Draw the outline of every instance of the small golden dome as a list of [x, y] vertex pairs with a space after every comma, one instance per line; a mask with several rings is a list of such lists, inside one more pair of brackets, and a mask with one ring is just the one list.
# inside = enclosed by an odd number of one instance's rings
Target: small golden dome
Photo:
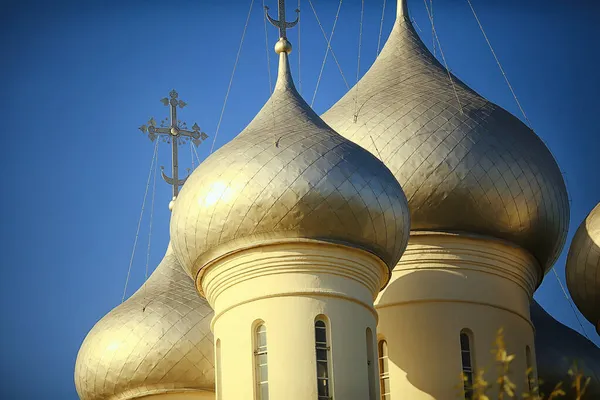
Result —
[[289, 69], [287, 52], [280, 53], [279, 75], [273, 95], [254, 119], [237, 137], [205, 160], [191, 175], [183, 186], [173, 209], [171, 234], [174, 250], [178, 258], [192, 276], [196, 276], [207, 262], [236, 249], [285, 240], [309, 240], [340, 243], [370, 251], [383, 260], [391, 270], [406, 247], [409, 231], [409, 214], [405, 196], [399, 184], [382, 162], [362, 148], [339, 135], [323, 122], [300, 96], [294, 86]]
[[600, 204], [598, 204], [580, 225], [572, 241], [567, 258], [566, 269], [566, 278], [569, 291], [574, 302], [582, 313], [595, 327], [600, 335]]
[[126, 301], [111, 311], [97, 323], [88, 334], [79, 351], [75, 368], [75, 385], [81, 400], [125, 400], [153, 394], [174, 391], [181, 392], [214, 391], [213, 335], [210, 331], [210, 323], [213, 313], [207, 302], [196, 293], [192, 280], [185, 274], [172, 252], [170, 247], [159, 265], [143, 286]]
[[449, 81], [448, 72], [427, 49], [418, 36], [408, 18], [405, 1], [400, 0], [398, 18], [384, 48], [373, 65], [356, 86], [322, 116], [323, 120], [343, 136], [359, 144], [379, 157], [390, 169], [403, 187], [408, 199], [413, 230], [460, 231], [491, 236], [510, 241], [524, 248], [534, 255], [545, 270], [552, 266], [563, 248], [569, 221], [569, 204], [565, 185], [560, 171], [551, 153], [533, 131], [508, 112], [483, 98], [453, 76], [453, 84]]

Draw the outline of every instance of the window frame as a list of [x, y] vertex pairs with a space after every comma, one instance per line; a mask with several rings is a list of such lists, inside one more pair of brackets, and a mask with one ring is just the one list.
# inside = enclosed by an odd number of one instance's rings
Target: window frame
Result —
[[[330, 325], [328, 320], [325, 316], [321, 315], [316, 317], [313, 325], [315, 337], [315, 355], [317, 386], [317, 400], [332, 400], [334, 397], [332, 373], [331, 350]], [[326, 382], [324, 386], [328, 391], [324, 394], [320, 394], [320, 380], [325, 380]], [[317, 341], [318, 336], [318, 330], [324, 330], [324, 337], [325, 341]], [[326, 375], [323, 377], [319, 376], [319, 366], [324, 364], [325, 366], [324, 371]], [[325, 359], [319, 359], [323, 354], [325, 355]]]
[[[462, 375], [464, 380], [463, 385], [463, 391], [465, 400], [472, 400], [474, 396], [473, 385], [475, 373], [474, 343], [473, 332], [466, 328], [460, 331], [459, 342], [460, 343], [461, 367]], [[470, 365], [466, 366], [465, 363], [465, 355]], [[466, 348], [464, 347], [463, 338], [466, 338]]]
[[[379, 377], [380, 395], [380, 400], [391, 400], [391, 386], [389, 368], [389, 350], [387, 342], [384, 338], [379, 339], [377, 344], [378, 354]], [[388, 387], [389, 391], [385, 392], [386, 382]]]
[[[268, 369], [268, 356], [267, 333], [267, 328], [264, 321], [256, 321], [253, 325], [252, 333], [253, 339], [254, 377], [254, 390], [255, 394], [254, 398], [258, 400], [269, 400]], [[261, 341], [260, 335], [264, 333], [264, 345], [260, 345]], [[266, 379], [264, 379], [261, 367], [265, 366]], [[266, 387], [266, 396], [263, 396], [263, 387]], [[261, 356], [264, 356], [264, 363], [261, 362]]]
[[526, 345], [525, 348], [526, 363], [527, 371], [527, 375], [529, 394], [533, 394], [536, 387], [536, 381], [535, 372], [533, 366], [531, 347], [528, 345]]

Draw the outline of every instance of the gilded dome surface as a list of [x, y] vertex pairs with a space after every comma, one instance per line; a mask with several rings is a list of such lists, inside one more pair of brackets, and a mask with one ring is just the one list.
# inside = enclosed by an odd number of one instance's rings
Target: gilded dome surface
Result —
[[276, 242], [282, 240], [311, 240], [340, 243], [364, 249], [378, 255], [391, 269], [395, 265], [406, 246], [409, 233], [409, 214], [405, 196], [399, 184], [384, 164], [366, 150], [339, 135], [320, 119], [296, 91], [290, 74], [287, 55], [284, 51], [280, 56], [279, 74], [274, 93], [253, 121], [235, 138], [205, 160], [189, 177], [175, 203], [171, 223], [171, 233], [174, 249], [180, 261], [194, 277], [206, 262], [230, 251], [261, 243]]
[[573, 300], [581, 312], [592, 324], [596, 326], [596, 330], [600, 333], [600, 204], [598, 204], [590, 213], [579, 227], [572, 241], [567, 258], [566, 271], [566, 278], [568, 288]]
[[179, 392], [204, 390], [214, 392], [214, 362], [213, 337], [209, 327], [213, 312], [207, 302], [197, 294], [192, 280], [185, 273], [169, 248], [164, 258], [145, 284], [126, 301], [111, 311], [97, 323], [88, 334], [79, 351], [75, 368], [75, 382], [77, 391], [81, 400], [133, 399], [141, 396], [172, 391]]
[[453, 76], [455, 92], [446, 70], [427, 49], [414, 30], [401, 0], [399, 14], [388, 41], [376, 61], [360, 82], [321, 117], [337, 132], [367, 149], [384, 161], [399, 181], [407, 197], [411, 214], [411, 230], [460, 231], [492, 236], [511, 241], [532, 253], [546, 270], [554, 263], [564, 245], [569, 219], [569, 205], [565, 184], [553, 156], [534, 132], [507, 111], [483, 98]]
[[542, 308], [537, 302], [533, 301], [531, 307], [531, 319], [535, 328], [535, 351], [541, 392], [549, 395], [558, 382], [564, 382], [562, 387], [567, 393], [567, 398], [572, 398], [571, 379], [567, 372], [576, 360], [585, 375], [592, 377], [586, 394], [582, 399], [600, 399], [600, 348], [577, 332], [557, 321]]

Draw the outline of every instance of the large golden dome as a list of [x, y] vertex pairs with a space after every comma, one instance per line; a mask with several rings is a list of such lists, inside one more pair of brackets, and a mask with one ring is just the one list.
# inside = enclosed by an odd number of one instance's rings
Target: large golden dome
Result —
[[566, 278], [568, 288], [573, 300], [581, 312], [595, 327], [600, 334], [600, 204], [598, 204], [580, 225], [572, 241], [567, 258], [566, 269]]
[[496, 237], [510, 241], [530, 251], [546, 270], [554, 263], [564, 244], [569, 220], [569, 205], [564, 181], [553, 156], [534, 132], [507, 111], [483, 98], [453, 76], [456, 92], [449, 81], [448, 72], [427, 49], [418, 36], [408, 18], [404, 1], [400, 0], [398, 17], [387, 43], [373, 65], [356, 86], [322, 116], [326, 123], [342, 135], [369, 150], [387, 165], [401, 184], [407, 196], [411, 215], [411, 230], [462, 231]]
[[279, 76], [272, 96], [255, 118], [238, 136], [204, 161], [189, 177], [175, 203], [171, 223], [171, 233], [174, 249], [180, 261], [194, 277], [206, 262], [235, 249], [284, 240], [309, 240], [340, 243], [370, 251], [381, 258], [390, 268], [394, 267], [406, 246], [409, 233], [409, 214], [405, 196], [399, 184], [384, 164], [364, 149], [339, 135], [321, 120], [296, 91], [290, 74], [287, 54], [284, 50], [280, 55]]
[[207, 302], [196, 293], [192, 280], [185, 274], [169, 247], [165, 257], [144, 285], [126, 301], [111, 311], [96, 324], [88, 334], [80, 348], [75, 367], [75, 382], [77, 391], [81, 400], [125, 400], [163, 392], [214, 392], [213, 337], [209, 327], [213, 312]]

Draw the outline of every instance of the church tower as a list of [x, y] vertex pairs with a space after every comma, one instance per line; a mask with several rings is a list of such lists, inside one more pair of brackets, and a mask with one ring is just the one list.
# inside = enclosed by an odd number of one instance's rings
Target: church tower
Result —
[[553, 156], [533, 131], [507, 111], [483, 98], [447, 71], [427, 49], [411, 25], [405, 0], [399, 0], [397, 19], [386, 45], [369, 71], [342, 99], [323, 115], [324, 121], [342, 135], [369, 150], [388, 166], [405, 191], [411, 214], [411, 234], [409, 244], [388, 285], [375, 302], [379, 316], [378, 333], [382, 389], [393, 398], [452, 400], [456, 398], [461, 372], [468, 378], [463, 393], [465, 398], [471, 398], [470, 385], [475, 369], [487, 369], [487, 381], [495, 380], [494, 356], [490, 352], [498, 329], [503, 327], [508, 352], [518, 355], [511, 365], [518, 394], [529, 390], [525, 370], [535, 367], [534, 329], [530, 317], [530, 302], [545, 273], [550, 269], [563, 248], [569, 220], [569, 205], [564, 181]]
[[409, 215], [406, 199], [400, 185], [383, 163], [364, 149], [339, 135], [323, 122], [299, 95], [292, 80], [288, 58], [292, 48], [286, 37], [286, 29], [295, 24], [286, 21], [284, 1], [280, 0], [278, 21], [269, 17], [270, 22], [279, 28], [279, 40], [275, 47], [279, 57], [278, 77], [273, 94], [255, 118], [237, 137], [210, 156], [191, 174], [174, 204], [170, 228], [175, 254], [184, 267], [193, 276], [198, 291], [206, 297], [216, 312], [211, 324], [215, 340], [217, 398], [224, 400], [257, 399], [315, 400], [332, 398], [350, 400], [378, 399], [376, 356], [376, 334], [377, 316], [374, 301], [380, 289], [385, 286], [407, 243], [409, 231]]

